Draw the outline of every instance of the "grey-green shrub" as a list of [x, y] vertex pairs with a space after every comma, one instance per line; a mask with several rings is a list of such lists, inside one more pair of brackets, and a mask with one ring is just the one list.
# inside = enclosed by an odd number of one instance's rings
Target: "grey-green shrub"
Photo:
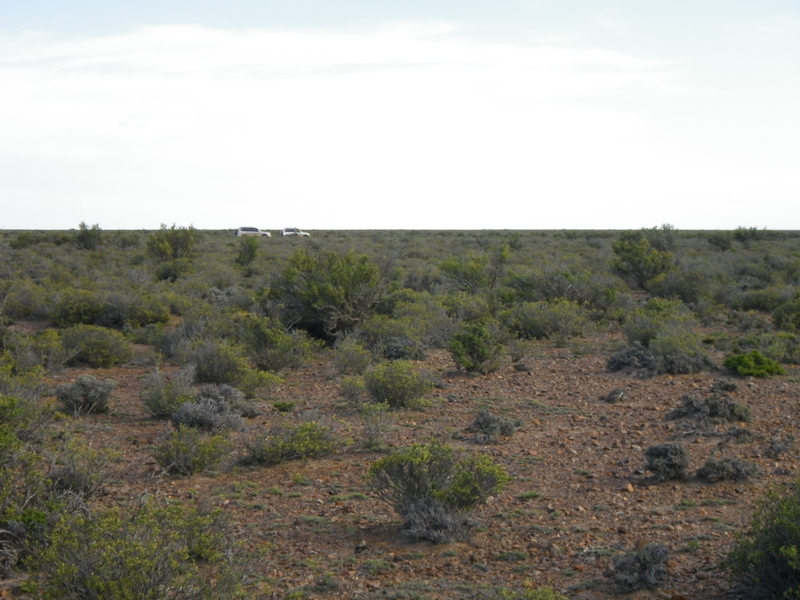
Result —
[[54, 460], [48, 474], [53, 490], [57, 493], [63, 493], [68, 492], [87, 500], [104, 489], [113, 479], [113, 463], [118, 460], [120, 454], [107, 450], [98, 450], [87, 444], [72, 440], [65, 443]]
[[451, 447], [438, 443], [426, 444], [415, 444], [383, 458], [372, 464], [368, 472], [368, 479], [371, 487], [380, 499], [392, 506], [403, 520], [403, 531], [410, 539], [425, 539], [438, 543], [447, 542], [468, 537], [472, 525], [468, 517], [468, 513], [501, 490], [510, 479], [505, 470], [491, 462], [485, 455], [461, 457]]
[[333, 361], [337, 372], [341, 375], [362, 375], [370, 366], [374, 360], [373, 354], [357, 341], [351, 338], [344, 338], [336, 342], [333, 352]]
[[643, 589], [654, 589], [661, 584], [667, 572], [666, 563], [669, 557], [669, 551], [663, 544], [651, 543], [638, 550], [613, 557], [614, 572], [613, 583], [619, 593], [625, 593]]
[[117, 385], [115, 381], [109, 379], [102, 381], [91, 375], [79, 375], [73, 383], [59, 385], [56, 389], [56, 397], [65, 411], [77, 415], [85, 414], [106, 413], [110, 411], [110, 397]]
[[723, 481], [743, 481], [748, 479], [755, 475], [758, 471], [757, 466], [738, 458], [731, 458], [727, 457], [722, 459], [711, 458], [706, 461], [696, 474], [699, 479], [703, 479], [710, 482]]
[[503, 348], [501, 339], [492, 325], [484, 322], [473, 322], [465, 325], [453, 337], [448, 348], [457, 366], [465, 371], [486, 374], [499, 370]]
[[375, 366], [366, 373], [363, 378], [365, 390], [372, 400], [379, 403], [386, 403], [392, 408], [402, 408], [416, 404], [424, 397], [431, 387], [429, 380], [418, 371], [412, 362], [406, 361], [389, 361]]
[[652, 446], [646, 449], [644, 453], [647, 461], [646, 468], [651, 471], [658, 482], [676, 479], [685, 479], [689, 461], [688, 452], [683, 444], [679, 442], [668, 442], [668, 443]]
[[202, 398], [182, 403], [171, 417], [170, 421], [176, 428], [189, 427], [206, 431], [217, 433], [227, 430], [236, 430], [242, 428], [242, 418], [226, 401], [213, 398]]
[[588, 326], [589, 322], [588, 317], [577, 302], [563, 299], [549, 302], [529, 302], [518, 304], [504, 313], [502, 319], [505, 325], [511, 332], [524, 339], [546, 339], [553, 338], [562, 340], [582, 334]]
[[152, 417], [171, 417], [182, 404], [193, 399], [194, 395], [193, 385], [195, 378], [195, 366], [191, 364], [177, 370], [170, 374], [166, 374], [157, 368], [145, 378], [141, 394], [141, 400]]

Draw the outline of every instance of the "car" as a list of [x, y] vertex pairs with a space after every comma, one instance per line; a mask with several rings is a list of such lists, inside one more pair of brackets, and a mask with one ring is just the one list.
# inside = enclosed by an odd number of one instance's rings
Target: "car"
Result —
[[310, 237], [310, 234], [301, 230], [297, 228], [284, 228], [281, 232], [281, 236], [295, 236]]
[[241, 227], [236, 230], [235, 236], [250, 236], [267, 237], [271, 237], [271, 233], [254, 227]]

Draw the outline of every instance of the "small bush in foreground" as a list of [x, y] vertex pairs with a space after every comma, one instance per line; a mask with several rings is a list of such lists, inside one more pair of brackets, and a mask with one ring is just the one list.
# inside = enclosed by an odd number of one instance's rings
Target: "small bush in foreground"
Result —
[[117, 384], [112, 379], [102, 381], [91, 375], [80, 375], [73, 383], [60, 385], [56, 390], [56, 398], [61, 403], [64, 410], [75, 415], [95, 413], [106, 413], [110, 411], [109, 398]]
[[53, 490], [57, 493], [69, 492], [85, 499], [92, 497], [104, 488], [109, 482], [111, 478], [111, 464], [118, 458], [119, 454], [108, 451], [99, 451], [87, 445], [72, 441], [66, 444], [55, 461], [48, 474]]
[[76, 325], [62, 331], [61, 338], [64, 348], [74, 351], [72, 357], [69, 361], [70, 364], [86, 364], [91, 367], [100, 368], [111, 367], [128, 359], [132, 355], [131, 345], [120, 332], [95, 325]]
[[230, 444], [228, 439], [221, 435], [207, 435], [196, 429], [180, 425], [175, 431], [171, 432], [161, 444], [154, 449], [154, 456], [159, 465], [167, 471], [175, 475], [190, 476], [210, 469], [218, 465], [230, 450]]
[[425, 539], [440, 543], [466, 538], [471, 528], [467, 515], [473, 509], [501, 490], [510, 479], [507, 473], [484, 456], [461, 458], [448, 446], [437, 443], [427, 444], [415, 444], [386, 457], [372, 464], [368, 474], [371, 486], [379, 498], [391, 505], [403, 519], [403, 530], [411, 539]]
[[243, 461], [247, 464], [257, 464], [272, 466], [292, 460], [307, 458], [315, 458], [333, 453], [336, 446], [332, 430], [328, 427], [314, 421], [310, 421], [298, 425], [290, 426], [284, 426], [273, 429], [269, 434], [263, 437], [257, 436], [246, 443], [248, 455]]
[[391, 408], [400, 408], [410, 406], [424, 397], [430, 387], [429, 381], [415, 369], [413, 363], [406, 361], [394, 361], [379, 364], [364, 375], [364, 382], [365, 390], [374, 401], [380, 403], [386, 402]]
[[[243, 598], [227, 565], [222, 559], [224, 548], [220, 525], [216, 516], [191, 507], [175, 505], [162, 507], [147, 503], [132, 510], [113, 509], [92, 517], [81, 514], [64, 518], [55, 529], [50, 545], [39, 556], [38, 596], [50, 600], [81, 600], [107, 598], [138, 600], [161, 600], [235, 598]], [[213, 575], [204, 575], [198, 565], [199, 561], [214, 564]]]
[[733, 576], [743, 584], [748, 598], [755, 600], [782, 600], [800, 597], [800, 480], [784, 486], [772, 488], [766, 495], [756, 510], [748, 530], [738, 539], [733, 551], [727, 557], [726, 564]]
[[650, 447], [645, 450], [645, 456], [647, 460], [646, 468], [653, 473], [656, 480], [660, 482], [665, 480], [680, 479], [685, 478], [689, 462], [688, 456], [688, 452], [683, 444], [679, 442], [670, 442], [665, 444]]
[[732, 355], [725, 359], [724, 366], [742, 376], [765, 377], [774, 374], [785, 374], [783, 367], [775, 360], [766, 357], [756, 350], [747, 353]]
[[670, 553], [664, 545], [656, 543], [650, 543], [639, 550], [616, 556], [613, 559], [614, 570], [613, 583], [620, 593], [626, 593], [641, 589], [652, 589], [659, 586], [666, 573], [666, 562]]

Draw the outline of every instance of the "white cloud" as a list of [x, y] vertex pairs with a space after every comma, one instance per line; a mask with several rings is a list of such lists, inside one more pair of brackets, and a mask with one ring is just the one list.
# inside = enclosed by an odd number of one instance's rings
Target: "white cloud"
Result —
[[[366, 227], [449, 228], [621, 227], [681, 220], [657, 217], [642, 223], [643, 196], [664, 202], [687, 183], [670, 180], [676, 168], [702, 181], [705, 168], [677, 152], [649, 106], [695, 93], [682, 87], [671, 63], [642, 59], [602, 49], [485, 43], [469, 40], [448, 24], [402, 24], [369, 31], [227, 31], [195, 26], [150, 27], [123, 35], [82, 39], [60, 39], [36, 34], [0, 39], [0, 88], [8, 91], [0, 118], [1, 198], [16, 208], [2, 216], [0, 227], [31, 227], [47, 218], [50, 227], [74, 227], [81, 219], [111, 229], [119, 227], [156, 227], [162, 222], [219, 228], [250, 224], [274, 227], [295, 224], [310, 228]], [[724, 189], [731, 186], [729, 173], [715, 181]]]

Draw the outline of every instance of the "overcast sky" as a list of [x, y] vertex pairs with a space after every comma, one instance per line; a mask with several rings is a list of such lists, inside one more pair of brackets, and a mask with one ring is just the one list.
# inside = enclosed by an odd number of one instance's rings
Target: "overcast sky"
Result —
[[107, 229], [155, 229], [162, 223], [208, 229], [297, 226], [309, 229], [626, 229], [671, 224], [680, 229], [732, 229], [738, 226], [800, 230], [800, 4], [795, 0], [338, 0], [1, 0], [0, 5], [0, 229], [70, 229], [83, 222]]

